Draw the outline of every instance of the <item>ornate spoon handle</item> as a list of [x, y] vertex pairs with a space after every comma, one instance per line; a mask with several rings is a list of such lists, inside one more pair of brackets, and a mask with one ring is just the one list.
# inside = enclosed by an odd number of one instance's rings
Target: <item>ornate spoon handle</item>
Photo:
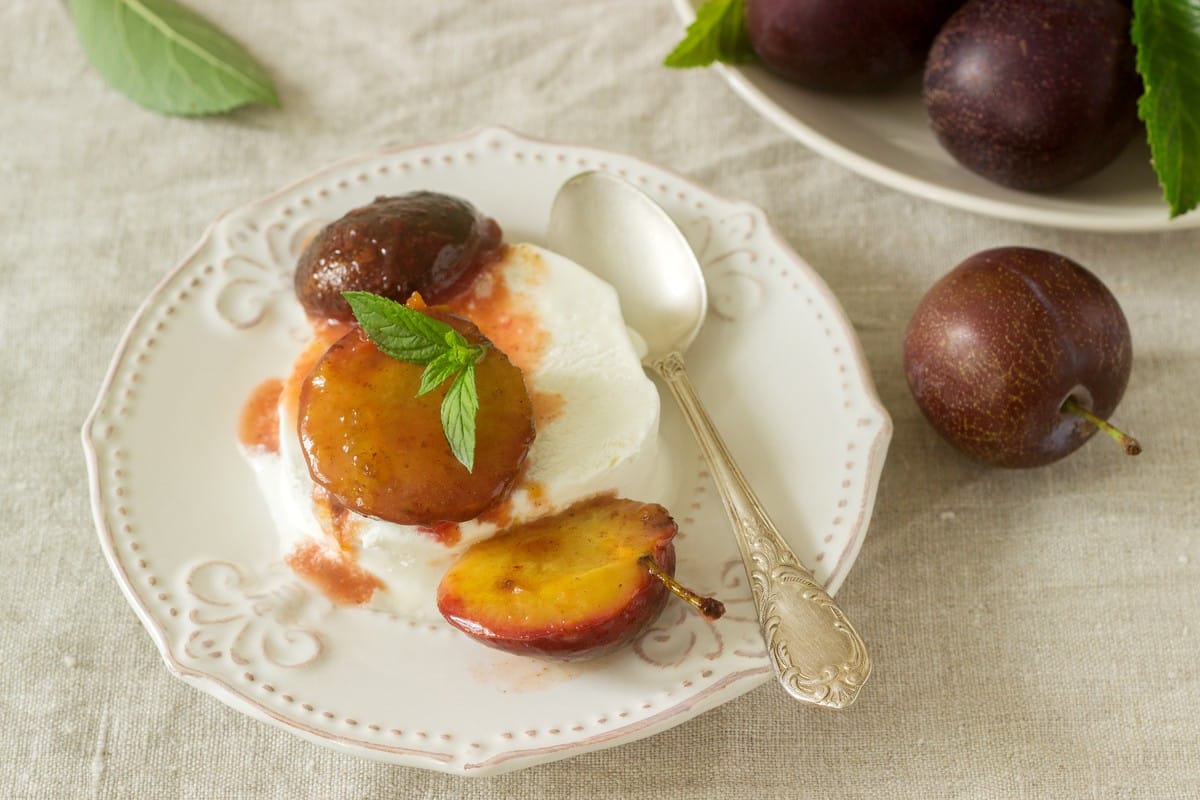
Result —
[[646, 362], [669, 386], [706, 458], [732, 524], [750, 584], [767, 651], [780, 682], [794, 698], [834, 709], [850, 706], [870, 672], [871, 664], [863, 641], [822, 586], [781, 537], [729, 453], [688, 378], [682, 356], [677, 352]]

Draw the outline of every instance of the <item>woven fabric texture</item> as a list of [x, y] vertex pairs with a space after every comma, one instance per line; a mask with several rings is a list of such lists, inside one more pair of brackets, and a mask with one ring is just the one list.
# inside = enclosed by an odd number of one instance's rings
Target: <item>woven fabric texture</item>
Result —
[[[682, 30], [668, 0], [479, 0], [187, 2], [249, 46], [278, 82], [283, 106], [205, 119], [168, 118], [143, 110], [109, 88], [88, 65], [62, 3], [8, 0], [0, 12], [0, 341], [0, 504], [6, 557], [0, 560], [0, 794], [10, 798], [579, 798], [875, 798], [1186, 798], [1200, 793], [1200, 354], [1200, 230], [1127, 236], [1070, 232], [986, 218], [884, 188], [804, 148], [740, 101], [714, 71], [671, 72], [659, 64]], [[170, 675], [104, 562], [93, 526], [79, 433], [125, 324], [156, 282], [182, 257], [220, 211], [246, 203], [331, 162], [380, 147], [454, 137], [485, 124], [502, 124], [531, 135], [629, 152], [766, 209], [780, 231], [829, 284], [853, 323], [895, 429], [869, 534], [839, 597], [872, 648], [876, 672], [854, 708], [841, 714], [799, 707], [771, 683], [655, 737], [495, 778], [467, 779], [368, 761], [319, 747], [240, 714]], [[1136, 461], [1099, 438], [1062, 463], [1034, 471], [1000, 471], [966, 461], [938, 439], [909, 396], [899, 349], [905, 326], [923, 292], [942, 274], [975, 250], [1010, 244], [1052, 248], [1090, 267], [1118, 296], [1134, 333], [1135, 369], [1118, 417], [1146, 446]], [[779, 369], [804, 370], [778, 342]]]

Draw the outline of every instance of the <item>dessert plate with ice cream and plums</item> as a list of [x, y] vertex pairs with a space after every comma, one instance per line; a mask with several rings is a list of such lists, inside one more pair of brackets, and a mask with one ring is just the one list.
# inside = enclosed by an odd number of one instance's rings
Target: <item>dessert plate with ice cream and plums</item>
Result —
[[624, 154], [527, 138], [489, 127], [455, 140], [387, 150], [344, 161], [219, 218], [143, 303], [123, 336], [83, 434], [96, 524], [106, 559], [173, 674], [251, 716], [343, 752], [458, 774], [493, 775], [653, 735], [747, 691], [771, 676], [741, 558], [703, 460], [683, 421], [641, 366], [638, 339], [624, 324], [617, 291], [586, 268], [543, 246], [550, 205], [562, 183], [585, 169], [609, 171], [644, 190], [670, 213], [700, 258], [709, 293], [709, 317], [689, 353], [693, 380], [736, 457], [789, 543], [832, 593], [847, 575], [865, 535], [891, 430], [846, 317], [824, 283], [771, 228], [762, 210], [718, 196], [669, 171]]

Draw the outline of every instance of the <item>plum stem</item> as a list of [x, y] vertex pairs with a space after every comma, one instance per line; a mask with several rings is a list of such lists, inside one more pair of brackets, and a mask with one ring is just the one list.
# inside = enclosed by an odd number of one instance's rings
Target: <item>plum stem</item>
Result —
[[1120, 444], [1128, 455], [1139, 455], [1142, 451], [1140, 443], [1134, 438], [1126, 434], [1082, 406], [1073, 395], [1067, 397], [1061, 407], [1062, 412], [1078, 415], [1104, 432]]
[[686, 588], [677, 582], [673, 577], [666, 573], [650, 555], [643, 555], [638, 559], [638, 563], [645, 568], [648, 572], [665, 585], [667, 589], [693, 607], [703, 616], [710, 621], [719, 619], [725, 612], [724, 604], [714, 598], [702, 596]]

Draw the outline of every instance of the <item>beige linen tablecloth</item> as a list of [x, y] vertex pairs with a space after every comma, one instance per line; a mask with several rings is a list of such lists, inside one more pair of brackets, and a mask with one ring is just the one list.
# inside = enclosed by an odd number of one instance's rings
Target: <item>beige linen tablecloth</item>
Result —
[[[14, 798], [255, 798], [528, 797], [733, 798], [1179, 798], [1200, 796], [1200, 512], [1197, 443], [1200, 432], [1200, 231], [1120, 236], [1064, 232], [985, 218], [883, 188], [803, 148], [739, 101], [714, 71], [670, 72], [658, 64], [681, 30], [667, 0], [473, 0], [188, 2], [249, 45], [278, 81], [284, 106], [200, 120], [157, 117], [109, 89], [87, 65], [60, 3], [7, 0], [0, 9], [0, 333], [3, 341], [0, 488], [5, 554], [0, 563], [0, 796]], [[832, 714], [800, 706], [769, 684], [659, 736], [518, 773], [472, 780], [376, 763], [326, 750], [243, 716], [171, 676], [104, 563], [92, 525], [79, 434], [123, 327], [147, 292], [189, 249], [213, 217], [330, 162], [390, 143], [414, 143], [452, 136], [493, 122], [541, 137], [623, 150], [672, 168], [721, 193], [759, 204], [838, 295], [857, 330], [895, 431], [869, 535], [839, 597], [872, 646], [876, 672], [852, 711]], [[1007, 243], [1061, 251], [1089, 266], [1112, 288], [1128, 315], [1136, 346], [1133, 376], [1118, 418], [1141, 437], [1147, 452], [1133, 461], [1098, 439], [1064, 462], [1038, 471], [998, 471], [971, 464], [942, 444], [918, 413], [905, 385], [898, 344], [920, 294], [943, 272], [974, 251]]]

